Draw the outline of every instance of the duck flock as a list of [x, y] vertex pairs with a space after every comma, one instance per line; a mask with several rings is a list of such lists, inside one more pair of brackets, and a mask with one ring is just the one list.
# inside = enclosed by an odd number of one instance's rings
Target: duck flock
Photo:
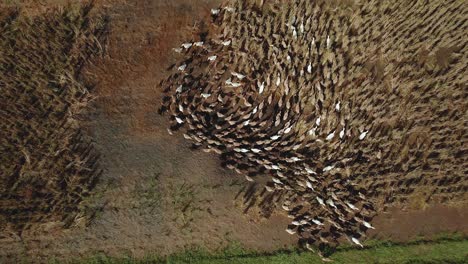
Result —
[[386, 97], [367, 88], [373, 79], [364, 74], [366, 50], [361, 47], [371, 46], [361, 21], [354, 16], [351, 8], [335, 8], [320, 2], [313, 4], [304, 0], [297, 0], [287, 5], [255, 6], [242, 1], [230, 1], [219, 8], [211, 10], [213, 20], [208, 37], [184, 43], [173, 50], [182, 59], [171, 67], [169, 77], [161, 83], [164, 91], [161, 113], [169, 115], [171, 124], [167, 131], [171, 134], [183, 128], [183, 136], [193, 142], [194, 147], [220, 154], [226, 167], [240, 173], [249, 182], [268, 174], [269, 180], [265, 187], [267, 191], [283, 193], [279, 206], [285, 210], [292, 220], [286, 232], [298, 235], [308, 248], [327, 245], [334, 246], [346, 240], [361, 247], [367, 230], [375, 228], [370, 224], [378, 209], [368, 193], [373, 191], [356, 184], [362, 170], [352, 171], [353, 166], [384, 158], [375, 138], [387, 131], [375, 122], [376, 117], [386, 111], [368, 107], [371, 103], [375, 105]]

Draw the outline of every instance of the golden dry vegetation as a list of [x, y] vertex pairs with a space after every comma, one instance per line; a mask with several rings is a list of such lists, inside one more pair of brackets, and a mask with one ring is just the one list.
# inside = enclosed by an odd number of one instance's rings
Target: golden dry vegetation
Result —
[[87, 104], [93, 98], [88, 87], [83, 84], [80, 76], [83, 65], [92, 57], [103, 53], [103, 48], [101, 42], [106, 32], [107, 22], [104, 16], [90, 14], [92, 6], [86, 5], [80, 8], [68, 8], [60, 10], [53, 10], [41, 16], [24, 16], [19, 9], [2, 9], [0, 27], [0, 106], [0, 150], [0, 229], [10, 228], [16, 231], [26, 228], [38, 222], [55, 222], [59, 225], [70, 225], [80, 220], [80, 203], [94, 185], [100, 172], [98, 165], [98, 155], [89, 139], [84, 136], [80, 130], [80, 114]]

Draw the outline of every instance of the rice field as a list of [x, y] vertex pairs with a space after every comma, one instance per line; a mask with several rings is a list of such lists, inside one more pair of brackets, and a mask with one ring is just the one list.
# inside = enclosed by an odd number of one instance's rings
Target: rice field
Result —
[[466, 39], [468, 7], [463, 1], [428, 2], [424, 1], [343, 1], [163, 0], [88, 1], [48, 0], [40, 1], [0, 1], [0, 263], [323, 263], [468, 263], [467, 189], [467, 52]]
[[0, 101], [1, 132], [0, 141], [1, 156], [0, 161], [0, 229], [9, 229], [16, 231], [33, 227], [35, 223], [55, 222], [59, 225], [70, 226], [86, 219], [80, 203], [93, 187], [100, 173], [98, 162], [99, 155], [95, 150], [91, 142], [80, 130], [80, 116], [88, 103], [94, 98], [89, 89], [82, 81], [80, 75], [82, 66], [93, 57], [103, 53], [102, 41], [108, 25], [104, 16], [90, 14], [92, 6], [86, 5], [79, 8], [72, 8], [61, 10], [53, 10], [41, 16], [25, 16], [21, 9], [7, 8], [0, 10], [0, 86], [1, 90]]

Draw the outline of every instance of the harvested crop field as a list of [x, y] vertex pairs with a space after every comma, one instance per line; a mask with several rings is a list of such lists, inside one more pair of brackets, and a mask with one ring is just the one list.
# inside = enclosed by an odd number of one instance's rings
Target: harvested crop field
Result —
[[40, 222], [57, 221], [69, 226], [78, 218], [79, 204], [94, 186], [100, 172], [96, 165], [99, 157], [89, 139], [82, 133], [78, 123], [82, 111], [93, 97], [87, 87], [79, 82], [81, 69], [91, 57], [102, 53], [102, 48], [99, 43], [106, 27], [105, 17], [92, 17], [89, 13], [92, 6], [85, 6], [80, 9], [69, 9], [36, 17], [26, 17], [17, 10], [2, 10], [1, 39], [0, 45], [2, 49], [0, 58], [2, 94], [1, 101], [2, 130], [1, 183], [0, 228], [20, 231]]
[[[365, 232], [351, 228], [337, 243], [348, 244], [345, 235], [356, 236], [366, 246], [366, 240], [411, 241], [421, 235], [429, 240], [441, 233], [460, 233], [460, 242], [468, 235], [467, 158], [467, 63], [466, 36], [468, 7], [464, 1], [449, 1], [445, 4], [404, 1], [392, 3], [341, 1], [324, 4], [320, 1], [310, 6], [312, 17], [317, 17], [315, 32], [309, 36], [306, 18], [301, 31], [301, 17], [310, 16], [306, 1], [266, 1], [253, 4], [223, 3], [239, 12], [238, 17], [226, 9], [212, 16], [223, 1], [98, 0], [90, 7], [84, 2], [69, 4], [64, 1], [45, 1], [1, 2], [0, 7], [0, 151], [0, 262], [10, 263], [18, 260], [41, 262], [89, 259], [96, 255], [119, 258], [126, 256], [139, 259], [149, 255], [166, 256], [194, 249], [217, 252], [233, 245], [262, 254], [304, 245], [304, 238], [285, 232], [293, 220], [283, 208], [284, 202], [303, 206], [320, 221], [326, 221], [327, 213], [314, 196], [316, 202], [293, 199], [304, 194], [304, 184], [290, 182], [289, 175], [304, 162], [323, 185], [319, 194], [327, 205], [326, 192], [333, 187], [339, 199], [359, 199], [330, 185], [330, 179], [343, 179], [340, 185], [348, 184], [361, 191], [374, 209], [367, 220], [376, 229]], [[208, 109], [204, 96], [217, 93], [211, 86], [224, 86], [230, 77], [230, 86], [244, 85], [240, 94], [232, 87], [222, 88], [225, 98], [239, 98], [251, 106], [238, 107], [233, 116], [248, 113], [274, 93], [271, 100], [277, 106], [280, 98], [293, 109], [274, 126], [276, 109], [265, 107], [266, 126], [254, 133], [249, 123], [232, 128], [207, 114], [194, 115], [204, 124], [202, 129], [182, 128], [170, 135], [166, 129], [179, 125], [177, 117], [188, 123], [187, 113], [178, 110], [179, 101], [187, 109]], [[271, 164], [252, 166], [247, 156], [233, 149], [254, 148], [256, 152], [263, 133], [270, 138], [288, 121], [291, 133], [287, 140], [294, 142], [316, 124], [319, 115], [321, 126], [315, 130], [315, 143], [302, 141], [310, 150], [271, 148], [268, 160], [301, 158], [294, 162], [278, 161], [286, 177], [278, 177]], [[294, 67], [315, 74], [298, 85], [287, 62], [304, 56], [300, 48], [313, 38], [317, 45], [318, 59], [309, 54], [311, 67], [298, 61]], [[285, 35], [278, 42], [265, 40], [266, 45], [291, 45], [290, 52], [276, 55], [276, 62], [286, 68], [284, 72], [267, 63], [268, 53], [257, 52], [265, 46], [261, 41], [269, 30]], [[212, 136], [221, 131], [237, 135], [220, 142], [226, 147], [213, 150], [214, 137], [194, 148], [191, 133], [204, 132], [207, 127]], [[180, 82], [188, 82], [188, 75], [195, 76], [198, 85], [184, 85], [183, 92], [193, 97], [186, 103], [176, 94]], [[296, 37], [291, 28], [260, 28], [270, 24], [296, 24]], [[174, 106], [168, 105], [169, 113], [162, 116], [157, 112], [172, 95]], [[287, 78], [290, 91], [286, 97], [283, 84], [276, 86], [278, 72], [283, 83]], [[364, 138], [340, 142], [340, 132], [345, 128], [346, 136]], [[229, 148], [229, 142], [244, 139], [243, 147]], [[227, 115], [232, 107], [227, 103], [217, 110]], [[272, 177], [289, 187], [277, 189]], [[203, 62], [211, 56], [217, 64], [213, 66]], [[260, 96], [257, 89], [263, 81], [265, 88]], [[296, 22], [288, 21], [288, 16], [295, 12]], [[306, 109], [301, 106], [315, 104], [321, 107]], [[233, 40], [230, 46], [222, 44], [228, 37]], [[316, 79], [325, 93], [317, 92]], [[297, 89], [298, 100], [290, 99]], [[349, 43], [343, 44], [343, 36], [349, 37]], [[178, 73], [184, 64], [185, 76]], [[296, 102], [300, 113], [293, 114]], [[183, 43], [192, 45], [185, 52]], [[339, 264], [342, 252], [335, 256]], [[264, 186], [275, 189], [271, 194]], [[267, 75], [273, 76], [267, 86]], [[327, 35], [331, 44], [327, 51]], [[350, 162], [336, 163], [351, 158]]]

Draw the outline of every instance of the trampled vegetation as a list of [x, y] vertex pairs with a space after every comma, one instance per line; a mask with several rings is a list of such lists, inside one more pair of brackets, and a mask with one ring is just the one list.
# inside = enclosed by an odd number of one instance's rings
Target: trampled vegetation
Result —
[[92, 57], [102, 53], [103, 49], [100, 43], [105, 35], [107, 24], [106, 17], [91, 14], [92, 5], [87, 5], [80, 8], [67, 8], [63, 10], [54, 10], [40, 16], [24, 16], [19, 9], [1, 9], [0, 16], [0, 151], [0, 229], [9, 228], [18, 231], [38, 222], [56, 222], [68, 225], [80, 220], [79, 209], [80, 201], [94, 185], [99, 171], [97, 164], [97, 154], [89, 140], [80, 132], [79, 115], [92, 97], [88, 89], [81, 81], [81, 67]]

